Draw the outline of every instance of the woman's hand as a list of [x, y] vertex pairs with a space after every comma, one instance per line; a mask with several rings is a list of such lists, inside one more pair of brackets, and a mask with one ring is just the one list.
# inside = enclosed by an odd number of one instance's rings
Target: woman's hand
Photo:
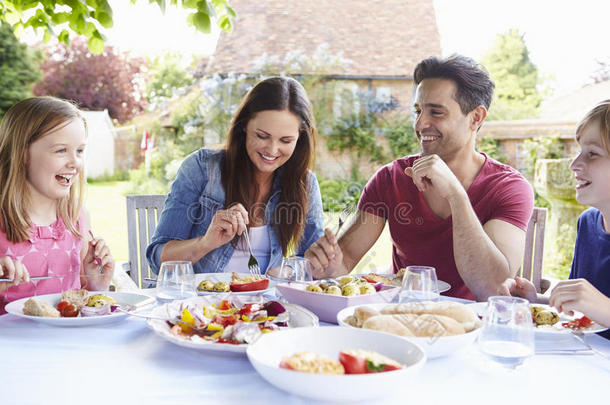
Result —
[[9, 288], [13, 286], [18, 285], [23, 282], [30, 282], [30, 277], [28, 271], [22, 263], [9, 257], [0, 257], [0, 278], [7, 278], [13, 280], [12, 282], [0, 282], [0, 292], [2, 292]]
[[206, 246], [210, 251], [219, 247], [231, 241], [236, 235], [240, 235], [246, 230], [246, 226], [249, 222], [248, 213], [242, 205], [238, 203], [226, 210], [218, 210], [214, 215], [206, 233], [203, 238]]
[[585, 279], [574, 279], [559, 282], [556, 287], [552, 290], [549, 303], [560, 311], [573, 316], [573, 311], [581, 312], [592, 320], [604, 326], [610, 326], [610, 298], [606, 296], [598, 290]]
[[107, 289], [113, 276], [115, 263], [108, 247], [103, 239], [95, 238], [88, 241], [88, 248], [82, 263], [81, 282], [82, 286], [90, 291], [103, 290]]

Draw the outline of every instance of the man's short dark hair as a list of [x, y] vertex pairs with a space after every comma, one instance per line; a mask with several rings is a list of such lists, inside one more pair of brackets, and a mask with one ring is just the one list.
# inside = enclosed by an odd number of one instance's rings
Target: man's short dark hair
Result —
[[456, 54], [444, 58], [434, 57], [430, 57], [421, 61], [415, 68], [414, 73], [414, 79], [416, 86], [427, 78], [440, 78], [452, 80], [456, 83], [457, 87], [456, 100], [460, 107], [463, 114], [467, 114], [479, 105], [483, 105], [488, 110], [492, 100], [495, 85], [484, 66], [481, 65], [471, 58]]

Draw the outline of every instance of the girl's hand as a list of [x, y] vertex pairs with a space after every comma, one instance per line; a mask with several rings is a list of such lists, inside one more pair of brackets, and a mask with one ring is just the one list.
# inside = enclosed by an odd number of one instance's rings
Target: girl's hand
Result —
[[249, 222], [248, 213], [241, 204], [237, 204], [226, 210], [218, 210], [213, 217], [209, 227], [203, 238], [207, 247], [210, 251], [231, 241], [236, 235], [240, 235], [246, 230], [246, 226]]
[[586, 316], [604, 326], [610, 326], [610, 298], [606, 296], [598, 290], [585, 279], [574, 279], [559, 282], [556, 287], [552, 290], [549, 303], [561, 312], [571, 315], [576, 311], [583, 313]]
[[30, 277], [28, 271], [22, 263], [9, 257], [0, 257], [0, 278], [5, 278], [12, 279], [12, 282], [0, 282], [0, 292], [2, 292], [9, 288], [13, 286], [18, 285], [23, 282], [30, 282]]
[[98, 238], [94, 238], [88, 241], [88, 248], [82, 264], [81, 283], [83, 287], [91, 291], [104, 290], [108, 288], [114, 272], [114, 261], [109, 249], [104, 240]]

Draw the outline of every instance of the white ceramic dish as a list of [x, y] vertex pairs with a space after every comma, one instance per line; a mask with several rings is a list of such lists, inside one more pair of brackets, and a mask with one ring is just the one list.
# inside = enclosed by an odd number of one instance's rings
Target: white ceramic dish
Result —
[[[31, 316], [23, 314], [23, 309], [24, 303], [30, 298], [24, 298], [7, 304], [5, 308], [8, 313], [38, 322], [56, 326], [78, 327], [82, 326], [99, 325], [115, 322], [123, 319], [130, 315], [123, 312], [114, 312], [108, 315], [85, 317], [63, 318], [65, 317], [54, 318]], [[99, 292], [89, 292], [90, 296], [97, 293], [106, 295], [115, 299], [119, 305], [130, 307], [142, 307], [149, 304], [153, 304], [155, 300], [146, 295], [128, 292], [119, 292], [101, 291]], [[61, 294], [50, 294], [33, 297], [38, 300], [47, 302], [55, 307], [60, 302]]]
[[[209, 280], [215, 283], [218, 282], [226, 282], [228, 285], [231, 281], [232, 273], [223, 272], [225, 273], [200, 273], [195, 275], [196, 288], [202, 280]], [[269, 284], [267, 289], [261, 290], [241, 292], [231, 292], [232, 294], [243, 295], [254, 295], [267, 293], [272, 291], [276, 283], [270, 279]], [[197, 291], [198, 295], [203, 296], [211, 295], [226, 294], [226, 293], [219, 292]]]
[[[442, 293], [447, 291], [451, 289], [451, 285], [445, 281], [439, 280], [438, 279], [437, 284], [439, 289], [439, 293]], [[394, 274], [378, 273], [374, 273], [376, 274], [387, 278], [391, 280], [392, 280], [397, 276]], [[365, 275], [368, 273], [363, 273], [365, 274], [355, 274], [358, 275]], [[339, 277], [338, 280], [342, 277]]]
[[[535, 326], [535, 333], [537, 337], [547, 337], [560, 334], [570, 334], [571, 329], [562, 326], [561, 324], [563, 323], [583, 316], [583, 314], [578, 313], [573, 316], [558, 312], [555, 308], [544, 304], [530, 304], [535, 306], [544, 307], [558, 313], [559, 317], [559, 321], [553, 325]], [[476, 303], [467, 304], [482, 318], [485, 312], [487, 302], [476, 302]], [[578, 331], [587, 334], [597, 333], [609, 329], [594, 322], [592, 326]]]
[[376, 293], [354, 296], [340, 296], [306, 291], [307, 284], [296, 282], [291, 283], [281, 283], [276, 285], [278, 292], [289, 302], [300, 305], [308, 309], [314, 313], [323, 321], [331, 323], [337, 323], [337, 313], [346, 307], [360, 305], [376, 303], [389, 303], [396, 296], [400, 289], [397, 287], [384, 286], [384, 289]]
[[[176, 336], [170, 333], [170, 328], [166, 321], [155, 319], [148, 319], [147, 326], [163, 339], [180, 346], [207, 352], [213, 352], [221, 354], [232, 353], [245, 354], [248, 344], [228, 344], [211, 342], [200, 339], [192, 339]], [[153, 310], [150, 315], [155, 317], [166, 318], [170, 318], [170, 305], [190, 305], [194, 304], [199, 305], [205, 305], [218, 304], [223, 299], [228, 299], [229, 293], [222, 295], [213, 295], [209, 296], [195, 297], [180, 301], [176, 301], [158, 307]], [[311, 327], [319, 325], [318, 318], [311, 312], [300, 306], [286, 303], [282, 303], [290, 315], [289, 321], [293, 327], [297, 328], [302, 327]]]
[[[428, 358], [435, 358], [449, 355], [464, 347], [474, 343], [480, 332], [480, 327], [470, 332], [459, 335], [439, 337], [399, 337], [419, 345], [424, 351]], [[358, 329], [344, 322], [347, 317], [353, 315], [356, 306], [343, 309], [337, 315], [337, 320], [340, 326], [344, 326], [353, 329]], [[388, 304], [373, 304], [365, 305], [379, 311]]]
[[[404, 390], [410, 379], [424, 365], [426, 357], [421, 348], [396, 336], [375, 331], [334, 327], [322, 327], [318, 328], [301, 328], [266, 334], [250, 345], [247, 350], [249, 360], [260, 375], [271, 384], [287, 392], [316, 400], [340, 402], [372, 400]], [[372, 350], [404, 364], [402, 369], [389, 372], [345, 375], [312, 374], [279, 368], [280, 360], [298, 352], [305, 351], [324, 355], [338, 361], [340, 350], [358, 348]]]

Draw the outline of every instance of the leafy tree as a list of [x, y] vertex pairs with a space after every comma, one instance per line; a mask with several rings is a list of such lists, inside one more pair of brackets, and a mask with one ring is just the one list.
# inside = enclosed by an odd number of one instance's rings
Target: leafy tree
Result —
[[[43, 30], [45, 42], [54, 36], [67, 45], [70, 40], [70, 32], [87, 37], [89, 50], [95, 54], [100, 54], [104, 49], [104, 34], [100, 31], [102, 27], [107, 29], [113, 27], [113, 11], [107, 0], [3, 0], [0, 4], [0, 19], [11, 24], [18, 33], [24, 29], [30, 27], [37, 31]], [[174, 7], [181, 7], [192, 12], [187, 16], [187, 22], [201, 32], [209, 33], [211, 28], [211, 20], [215, 19], [218, 26], [228, 32], [232, 32], [232, 23], [231, 19], [236, 17], [236, 13], [229, 5], [228, 0], [147, 0], [151, 4], [157, 4], [164, 13], [168, 3]], [[130, 0], [133, 5], [138, 0]], [[57, 29], [61, 31], [56, 35]]]
[[148, 62], [148, 67], [149, 75], [146, 93], [148, 102], [152, 104], [153, 108], [164, 101], [173, 97], [178, 92], [183, 92], [194, 83], [194, 78], [181, 64], [181, 56], [176, 53], [172, 53], [168, 53], [157, 56]]
[[70, 46], [60, 43], [47, 49], [46, 54], [46, 60], [42, 63], [43, 79], [34, 88], [34, 94], [39, 95], [51, 95], [76, 101], [82, 107], [93, 110], [99, 110], [108, 109], [109, 115], [120, 122], [125, 122], [145, 109], [146, 103], [144, 88], [141, 75], [145, 63], [144, 59], [131, 57], [128, 53], [120, 53], [110, 46], [101, 54], [92, 56], [87, 47], [87, 40], [81, 37], [73, 38]]
[[489, 112], [489, 120], [510, 120], [531, 117], [536, 111], [542, 100], [542, 96], [538, 89], [541, 82], [537, 67], [532, 63], [529, 57], [529, 52], [522, 36], [517, 29], [511, 29], [505, 34], [498, 34], [493, 46], [484, 56], [481, 62], [488, 70], [496, 85], [495, 96]]
[[14, 104], [19, 101], [30, 96], [32, 87], [35, 82], [40, 79], [41, 73], [36, 60], [36, 55], [29, 51], [26, 46], [18, 41], [9, 25], [5, 23], [0, 23], [0, 118]]

